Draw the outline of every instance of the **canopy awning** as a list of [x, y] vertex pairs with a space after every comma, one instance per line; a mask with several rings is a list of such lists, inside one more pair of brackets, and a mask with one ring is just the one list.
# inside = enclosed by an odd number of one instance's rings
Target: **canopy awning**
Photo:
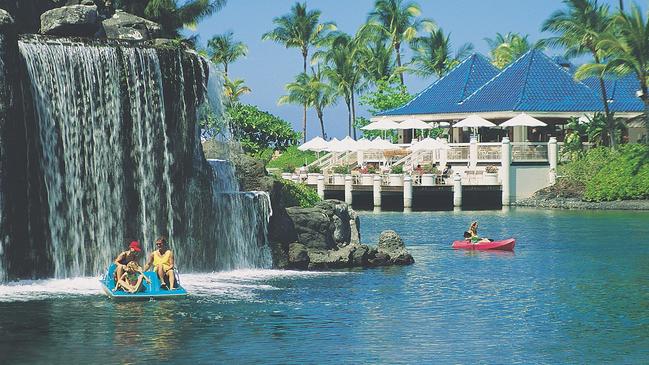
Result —
[[482, 127], [493, 127], [497, 126], [493, 123], [477, 115], [474, 114], [461, 121], [453, 125], [453, 127], [458, 127], [456, 128], [465, 127], [477, 128]]
[[501, 127], [513, 127], [517, 126], [538, 127], [547, 126], [547, 124], [525, 113], [522, 113], [517, 116], [499, 125]]

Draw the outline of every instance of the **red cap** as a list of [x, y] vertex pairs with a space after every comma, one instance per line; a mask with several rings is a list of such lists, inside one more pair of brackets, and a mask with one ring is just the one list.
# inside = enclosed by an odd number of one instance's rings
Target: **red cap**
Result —
[[141, 250], [139, 242], [135, 241], [132, 241], [129, 247], [134, 250], [140, 252]]

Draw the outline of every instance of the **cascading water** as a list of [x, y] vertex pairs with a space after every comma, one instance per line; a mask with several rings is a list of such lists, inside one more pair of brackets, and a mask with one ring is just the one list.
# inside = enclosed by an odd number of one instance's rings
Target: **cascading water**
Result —
[[243, 268], [268, 267], [272, 264], [266, 238], [270, 204], [268, 194], [239, 192], [232, 164], [225, 161], [206, 162], [200, 150], [197, 121], [209, 98], [214, 107], [211, 112], [220, 117], [220, 85], [213, 82], [219, 79], [197, 55], [177, 49], [159, 49], [123, 43], [85, 44], [65, 40], [60, 42], [29, 38], [18, 42], [24, 69], [22, 88], [25, 121], [14, 125], [16, 135], [24, 134], [25, 167], [14, 167], [17, 176], [22, 176], [27, 184], [13, 183], [9, 202], [0, 202], [3, 213], [9, 211], [6, 205], [25, 206], [5, 222], [9, 227], [0, 239], [0, 280], [22, 277], [67, 277], [98, 274], [124, 248], [128, 238], [142, 241], [147, 252], [153, 249], [153, 241], [157, 235], [168, 235], [179, 267], [186, 271], [210, 271]]

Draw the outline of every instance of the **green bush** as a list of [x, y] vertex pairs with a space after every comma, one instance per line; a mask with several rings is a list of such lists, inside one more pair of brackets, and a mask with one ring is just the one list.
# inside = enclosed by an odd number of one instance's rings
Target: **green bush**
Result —
[[302, 184], [298, 184], [288, 180], [282, 179], [278, 179], [282, 185], [282, 192], [283, 202], [286, 207], [296, 206], [305, 207], [312, 207], [321, 200], [316, 191], [308, 186]]
[[312, 165], [308, 167], [308, 173], [322, 173], [322, 169], [318, 166]]
[[434, 166], [431, 164], [425, 164], [421, 166], [423, 173], [428, 174], [438, 174], [439, 172], [436, 166]]
[[610, 154], [606, 164], [597, 170], [593, 170], [593, 176], [586, 184], [584, 196], [584, 200], [593, 201], [603, 201], [637, 199], [645, 199], [649, 198], [649, 147], [645, 145], [635, 144], [630, 144], [622, 146]]
[[349, 166], [343, 165], [333, 166], [333, 172], [337, 174], [350, 174], [351, 172], [351, 170]]
[[277, 158], [268, 162], [267, 167], [270, 168], [279, 168], [281, 169], [285, 166], [290, 165], [294, 167], [297, 166], [302, 166], [304, 163], [309, 164], [316, 160], [316, 157], [314, 153], [309, 151], [301, 151], [297, 149], [297, 145], [289, 147]]
[[395, 165], [397, 166], [392, 166], [390, 171], [391, 171], [392, 174], [402, 174], [403, 172], [403, 165]]
[[287, 173], [295, 173], [296, 168], [294, 165], [288, 164], [281, 167], [282, 172]]
[[644, 199], [649, 198], [649, 147], [641, 144], [629, 144], [620, 146], [615, 150], [605, 147], [600, 147], [587, 151], [580, 157], [570, 162], [559, 166], [558, 173], [560, 180], [558, 184], [564, 189], [572, 190], [572, 192], [564, 192], [568, 195], [581, 196], [583, 200], [592, 201], [603, 201], [637, 199]]

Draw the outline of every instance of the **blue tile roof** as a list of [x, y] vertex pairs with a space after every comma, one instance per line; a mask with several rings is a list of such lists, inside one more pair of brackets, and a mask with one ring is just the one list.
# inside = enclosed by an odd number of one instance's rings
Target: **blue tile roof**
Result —
[[459, 103], [476, 90], [486, 82], [495, 76], [500, 72], [489, 61], [487, 58], [479, 54], [474, 54], [468, 57], [450, 72], [436, 81], [417, 95], [408, 103], [400, 107], [377, 114], [380, 115], [428, 114], [436, 113], [448, 113], [455, 112]]
[[[608, 78], [604, 79], [606, 92], [609, 103], [609, 107], [612, 112], [642, 112], [644, 107], [641, 99], [636, 96], [636, 91], [640, 89], [640, 84], [635, 74], [628, 74], [619, 78], [612, 79]], [[596, 94], [601, 101], [601, 89], [598, 78], [593, 77], [583, 80], [584, 84], [588, 85]]]
[[537, 50], [531, 50], [517, 60], [463, 101], [458, 110], [466, 113], [496, 111], [538, 112], [564, 112], [597, 111], [603, 109], [601, 103], [594, 92], [583, 83], [574, 81], [572, 75], [543, 53]]
[[[573, 80], [573, 74], [576, 68], [562, 58], [551, 59], [540, 51], [531, 50], [500, 72], [483, 56], [478, 54], [470, 56], [454, 69], [424, 90], [403, 106], [378, 114], [387, 116], [400, 115], [495, 112], [507, 111], [524, 112], [584, 112], [603, 111], [600, 88], [598, 79], [592, 77], [581, 82]], [[634, 75], [627, 75], [621, 78], [605, 80], [610, 109], [615, 112], [640, 112], [644, 111], [642, 101], [634, 95], [640, 85]]]

